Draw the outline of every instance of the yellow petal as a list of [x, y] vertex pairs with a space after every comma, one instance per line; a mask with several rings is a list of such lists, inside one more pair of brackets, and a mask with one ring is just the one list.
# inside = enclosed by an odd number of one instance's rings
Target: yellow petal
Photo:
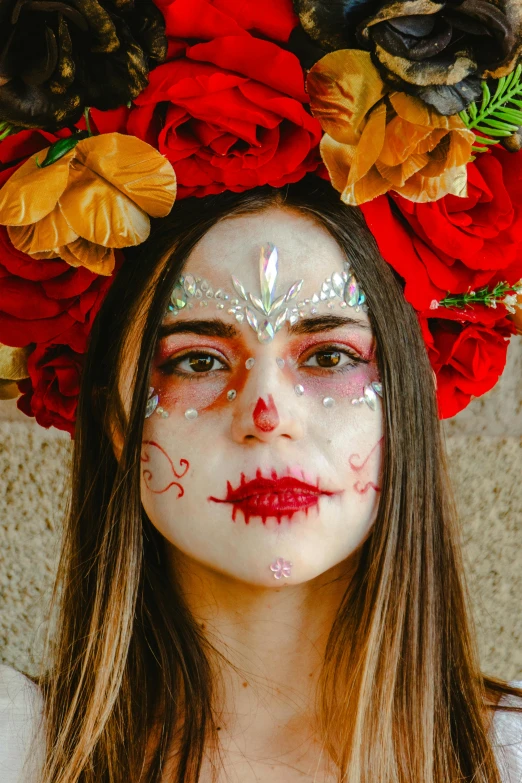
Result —
[[391, 188], [390, 183], [386, 182], [374, 166], [367, 175], [352, 185], [348, 186], [342, 194], [341, 198], [344, 203], [354, 206], [362, 204], [388, 192]]
[[0, 225], [19, 226], [28, 225], [42, 219], [52, 211], [66, 187], [69, 175], [69, 167], [75, 153], [74, 148], [53, 164], [43, 168], [38, 168], [36, 164], [36, 157], [41, 163], [45, 158], [46, 150], [40, 151], [27, 160], [9, 179], [0, 190]]
[[425, 177], [420, 173], [416, 174], [408, 180], [404, 187], [396, 190], [407, 199], [419, 203], [423, 203], [435, 201], [447, 195], [454, 195], [460, 197], [467, 197], [467, 167], [463, 166], [445, 171], [441, 176], [435, 177]]
[[129, 198], [141, 209], [152, 217], [164, 217], [171, 211], [176, 195], [176, 179], [174, 171], [168, 160], [149, 144], [135, 137], [116, 133], [108, 133], [82, 140], [76, 147], [77, 159], [87, 168], [111, 184]]
[[60, 199], [59, 204], [68, 223], [74, 230], [78, 236], [104, 247], [120, 248], [143, 243], [150, 233], [150, 219], [134, 202], [115, 187], [79, 163], [75, 161], [66, 191]]
[[380, 156], [385, 139], [386, 127], [386, 107], [383, 102], [373, 110], [364, 129], [357, 147], [353, 162], [348, 179], [348, 184], [352, 184], [366, 175], [370, 170]]
[[377, 70], [373, 64], [369, 53], [357, 50], [339, 50], [327, 54], [312, 67], [307, 76], [307, 88], [310, 98], [310, 105], [312, 113], [319, 121], [324, 131], [338, 141], [348, 144], [356, 144], [360, 130], [369, 111], [386, 94], [387, 89], [383, 83]]
[[[49, 214], [32, 225], [8, 228], [9, 235], [15, 247], [19, 250], [33, 257], [44, 258], [57, 256], [57, 247], [74, 241], [78, 236], [66, 221], [58, 204]], [[49, 253], [54, 254], [49, 257]]]
[[13, 399], [21, 395], [15, 381], [28, 377], [27, 363], [27, 359], [31, 349], [27, 347], [17, 348], [6, 346], [0, 343], [0, 400]]
[[431, 132], [429, 128], [413, 124], [397, 115], [387, 124], [385, 137], [380, 158], [382, 162], [389, 166], [395, 166], [406, 161], [409, 156], [416, 153], [419, 146], [424, 143]]
[[425, 169], [427, 157], [423, 155], [411, 155], [405, 162], [393, 167], [388, 166], [381, 161], [377, 161], [375, 165], [382, 177], [390, 183], [394, 189], [401, 187], [406, 183], [409, 178], [419, 171]]
[[342, 192], [346, 186], [353, 161], [356, 151], [356, 147], [338, 142], [327, 134], [324, 134], [320, 143], [320, 150], [321, 156], [329, 174], [332, 185], [337, 191]]
[[430, 129], [439, 128], [449, 130], [458, 129], [462, 129], [466, 130], [466, 126], [458, 115], [445, 116], [440, 114], [433, 108], [429, 106], [419, 99], [402, 92], [395, 92], [390, 94], [389, 99], [393, 107], [399, 116], [414, 124], [429, 127]]
[[83, 266], [96, 274], [108, 276], [112, 274], [115, 264], [115, 256], [113, 248], [106, 248], [83, 239], [79, 238], [74, 242], [59, 249], [59, 254], [62, 259], [73, 267]]
[[7, 346], [0, 344], [0, 377], [2, 380], [15, 381], [28, 377], [27, 360], [30, 350], [28, 347], [18, 348]]
[[0, 379], [0, 400], [5, 400], [14, 399], [20, 396], [20, 392], [16, 383], [6, 380]]

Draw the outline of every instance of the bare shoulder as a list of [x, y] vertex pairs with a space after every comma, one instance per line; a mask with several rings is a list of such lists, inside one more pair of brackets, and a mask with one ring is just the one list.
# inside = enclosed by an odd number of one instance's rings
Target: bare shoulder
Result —
[[0, 665], [0, 780], [4, 783], [31, 783], [42, 760], [42, 739], [38, 736], [41, 729], [42, 710], [43, 706], [41, 694], [37, 686], [27, 677], [9, 666]]
[[[498, 763], [500, 768], [503, 783], [520, 783], [522, 779], [522, 697], [511, 695], [505, 695], [500, 699], [492, 725], [493, 740]], [[513, 687], [522, 689], [522, 681], [510, 682]], [[505, 707], [517, 707], [520, 711], [510, 711]]]

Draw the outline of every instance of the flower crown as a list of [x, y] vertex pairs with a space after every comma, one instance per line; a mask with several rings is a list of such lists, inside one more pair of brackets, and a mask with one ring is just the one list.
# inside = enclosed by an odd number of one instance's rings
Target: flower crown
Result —
[[[150, 217], [165, 217], [179, 199], [295, 182], [311, 172], [329, 180], [345, 204], [359, 206], [386, 262], [404, 279], [404, 295], [416, 310], [436, 377], [440, 417], [452, 416], [493, 387], [503, 370], [510, 336], [522, 330], [522, 67], [522, 10], [511, 0], [293, 0], [123, 0], [115, 6], [108, 0], [60, 0], [54, 3], [0, 0], [0, 397], [18, 397], [18, 407], [41, 424], [73, 432], [81, 368], [92, 324], [112, 280], [125, 260], [125, 248], [143, 243], [150, 231]], [[261, 328], [253, 309], [249, 322], [256, 330], [280, 328], [274, 319]]]

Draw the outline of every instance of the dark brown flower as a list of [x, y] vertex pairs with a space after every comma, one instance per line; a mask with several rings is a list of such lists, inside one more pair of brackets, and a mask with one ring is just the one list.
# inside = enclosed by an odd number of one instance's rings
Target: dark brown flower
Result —
[[148, 82], [148, 70], [164, 60], [166, 53], [166, 41], [163, 16], [151, 0], [122, 0], [114, 2], [107, 0], [0, 0], [0, 120], [19, 127], [39, 127], [54, 130], [76, 122], [86, 106], [107, 110], [123, 105], [138, 95]]
[[305, 31], [327, 51], [358, 46], [370, 50], [384, 80], [395, 89], [415, 95], [445, 115], [456, 114], [473, 101], [481, 97], [480, 80], [489, 77], [497, 79], [512, 72], [522, 48], [522, 5], [519, 0], [393, 0], [384, 3], [373, 0], [293, 0]]

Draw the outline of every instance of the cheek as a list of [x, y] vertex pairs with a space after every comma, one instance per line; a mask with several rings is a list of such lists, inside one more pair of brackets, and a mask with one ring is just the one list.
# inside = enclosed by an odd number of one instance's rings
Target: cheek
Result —
[[300, 381], [306, 391], [315, 396], [328, 396], [341, 399], [359, 397], [363, 392], [364, 387], [374, 381], [378, 381], [378, 373], [377, 366], [373, 363], [358, 366], [347, 372], [332, 373], [331, 375], [319, 376], [309, 376], [304, 380]]
[[151, 377], [151, 384], [156, 390], [160, 398], [160, 403], [164, 409], [170, 412], [176, 410], [181, 413], [190, 408], [195, 408], [199, 412], [211, 409], [218, 411], [230, 404], [227, 398], [227, 391], [234, 389], [238, 394], [244, 383], [240, 373], [218, 372], [212, 379], [196, 380], [192, 381], [165, 376], [156, 370]]

